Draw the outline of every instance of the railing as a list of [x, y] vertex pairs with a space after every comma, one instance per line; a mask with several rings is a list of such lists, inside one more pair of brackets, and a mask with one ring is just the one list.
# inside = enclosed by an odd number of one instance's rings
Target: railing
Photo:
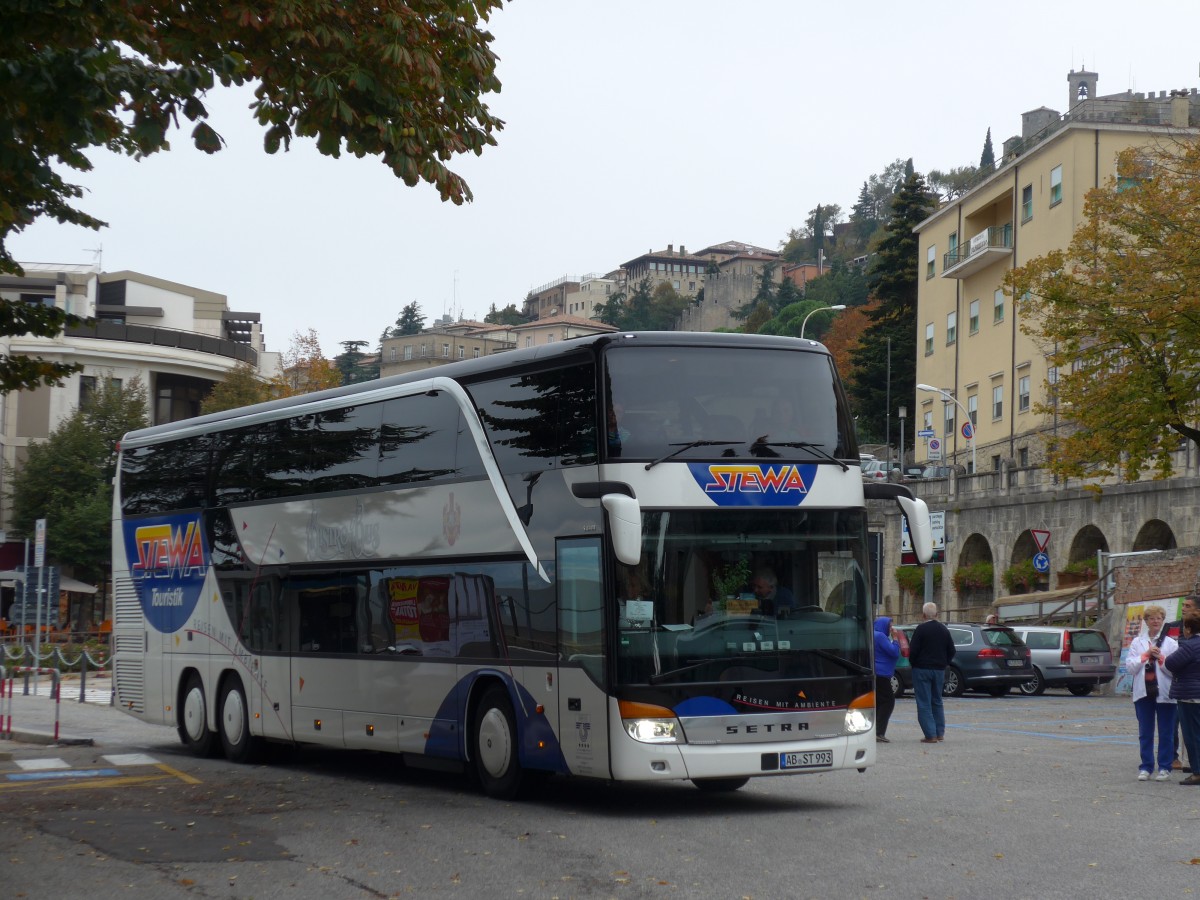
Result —
[[956, 250], [945, 253], [943, 259], [943, 272], [989, 249], [997, 248], [1006, 249], [1012, 249], [1012, 222], [1001, 226], [991, 226], [981, 233], [987, 235], [986, 243], [972, 240], [959, 245]]
[[227, 357], [257, 366], [258, 352], [248, 344], [204, 334], [156, 326], [123, 324], [102, 320], [96, 320], [89, 324], [66, 327], [64, 335], [71, 337], [110, 340], [178, 348]]
[[[24, 672], [25, 676], [24, 693], [29, 694], [29, 672], [51, 670], [56, 673], [56, 683], [61, 692], [63, 674], [79, 672], [78, 702], [83, 703], [87, 699], [89, 672], [93, 681], [93, 691], [97, 683], [111, 685], [112, 665], [111, 652], [106, 648], [89, 648], [85, 646], [63, 647], [59, 645], [42, 645], [36, 654], [31, 644], [14, 642], [1, 645], [0, 673]], [[111, 703], [111, 688], [106, 689]]]

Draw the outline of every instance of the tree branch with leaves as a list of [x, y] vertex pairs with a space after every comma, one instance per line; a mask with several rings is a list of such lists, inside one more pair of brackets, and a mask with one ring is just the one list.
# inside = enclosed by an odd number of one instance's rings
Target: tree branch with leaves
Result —
[[1048, 447], [1048, 467], [1060, 477], [1117, 477], [1134, 481], [1149, 469], [1157, 479], [1172, 474], [1171, 456], [1182, 440], [1200, 443], [1200, 142], [1184, 141], [1126, 150], [1118, 156], [1117, 175], [1087, 195], [1083, 219], [1066, 250], [1055, 250], [1006, 274], [1005, 291], [1019, 301], [1023, 331], [1038, 342], [1058, 377], [1035, 410], [1046, 415], [1056, 413], [1068, 426]]

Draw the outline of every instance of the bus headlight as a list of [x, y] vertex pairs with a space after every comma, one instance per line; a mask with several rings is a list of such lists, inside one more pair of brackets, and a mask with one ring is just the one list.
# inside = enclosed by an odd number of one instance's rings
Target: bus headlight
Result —
[[623, 726], [628, 735], [639, 742], [659, 744], [682, 743], [682, 735], [678, 720], [671, 709], [654, 705], [622, 701], [618, 703]]
[[859, 734], [869, 731], [874, 727], [875, 715], [875, 700], [874, 693], [870, 692], [854, 699], [846, 710], [844, 722], [844, 726], [846, 734]]

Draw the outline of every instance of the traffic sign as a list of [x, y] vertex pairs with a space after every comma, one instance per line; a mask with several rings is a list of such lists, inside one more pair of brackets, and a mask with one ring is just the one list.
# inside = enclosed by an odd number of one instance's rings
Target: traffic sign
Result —
[[925, 428], [918, 431], [918, 436], [922, 438], [931, 438], [935, 436], [936, 432], [932, 429]]
[[1045, 552], [1050, 535], [1049, 530], [1030, 529], [1031, 534], [1039, 552]]
[[[933, 556], [930, 563], [944, 563], [946, 542], [945, 535], [945, 510], [941, 511], [929, 511], [930, 519]], [[913, 565], [918, 564], [908, 528], [907, 518], [901, 516], [901, 565]]]
[[1047, 554], [1043, 552], [1039, 552], [1033, 556], [1032, 560], [1035, 571], [1043, 574], [1049, 572], [1049, 558]]
[[965, 440], [971, 440], [973, 437], [973, 433], [974, 429], [972, 424], [969, 420], [962, 423], [961, 432]]
[[927, 448], [928, 452], [928, 458], [931, 460], [940, 460], [942, 457], [941, 440], [937, 438], [931, 438], [928, 442]]

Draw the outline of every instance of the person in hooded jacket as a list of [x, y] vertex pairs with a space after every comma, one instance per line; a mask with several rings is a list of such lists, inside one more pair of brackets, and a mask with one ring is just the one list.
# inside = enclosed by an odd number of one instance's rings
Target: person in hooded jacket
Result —
[[1200, 754], [1200, 616], [1193, 609], [1185, 614], [1182, 620], [1182, 634], [1176, 650], [1167, 657], [1163, 664], [1173, 675], [1170, 690], [1170, 697], [1177, 702], [1177, 709], [1182, 731], [1183, 741], [1191, 763], [1192, 773], [1181, 781], [1182, 785], [1200, 786], [1200, 773], [1195, 772]]
[[876, 742], [891, 742], [886, 736], [887, 727], [895, 705], [895, 698], [891, 681], [901, 652], [899, 643], [892, 630], [890, 617], [880, 616], [874, 621], [874, 662], [876, 705]]

